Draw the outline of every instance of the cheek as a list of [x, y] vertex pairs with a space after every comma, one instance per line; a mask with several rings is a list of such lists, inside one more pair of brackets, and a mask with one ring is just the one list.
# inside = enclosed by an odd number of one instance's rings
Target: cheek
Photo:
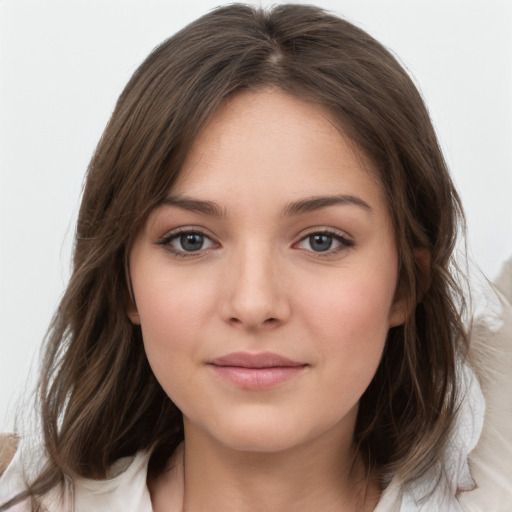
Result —
[[205, 282], [199, 282], [189, 278], [185, 280], [176, 275], [170, 276], [161, 273], [157, 275], [144, 275], [139, 282], [137, 274], [132, 277], [135, 297], [137, 301], [137, 309], [139, 314], [145, 349], [150, 363], [158, 379], [169, 370], [178, 371], [183, 367], [183, 360], [180, 356], [187, 354], [193, 358], [195, 353], [199, 350], [198, 341], [207, 327], [208, 319], [212, 316], [215, 306], [215, 302], [211, 286], [205, 286]]
[[309, 293], [296, 293], [296, 297], [302, 297], [300, 308], [305, 328], [317, 342], [322, 344], [324, 358], [331, 359], [331, 364], [337, 363], [344, 366], [344, 371], [353, 374], [364, 373], [366, 367], [375, 370], [380, 360], [389, 327], [389, 314], [394, 293], [394, 281], [386, 278], [378, 280], [378, 276], [366, 273], [348, 273], [338, 279], [334, 279], [323, 286], [316, 283]]
[[156, 334], [169, 336], [184, 327], [189, 331], [198, 328], [201, 324], [201, 320], [215, 304], [212, 285], [199, 276], [186, 272], [178, 272], [167, 269], [161, 264], [146, 265], [147, 272], [132, 272], [133, 287], [141, 322], [143, 328]]
[[201, 326], [199, 320], [201, 309], [199, 297], [186, 293], [176, 293], [176, 289], [172, 286], [165, 289], [156, 286], [151, 294], [144, 293], [139, 299], [139, 310], [144, 348], [149, 363], [155, 377], [171, 400], [181, 409], [183, 404], [191, 401], [189, 386], [193, 362], [199, 359], [199, 347], [197, 341], [200, 337]]

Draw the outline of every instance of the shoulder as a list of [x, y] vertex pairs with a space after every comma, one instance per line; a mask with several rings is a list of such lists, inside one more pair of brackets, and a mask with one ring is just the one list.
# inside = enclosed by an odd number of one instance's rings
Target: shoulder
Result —
[[436, 510], [455, 512], [509, 512], [512, 501], [512, 278], [512, 258], [505, 263], [501, 274], [486, 295], [486, 312], [475, 317], [470, 336], [470, 354], [466, 364], [461, 365], [459, 376], [461, 402], [455, 427], [446, 451], [443, 465], [431, 470], [407, 489], [403, 489], [399, 481], [393, 480], [383, 496], [389, 491], [391, 496], [400, 495], [401, 499], [392, 507], [377, 508], [375, 512], [429, 512]]
[[478, 381], [474, 374], [468, 366], [461, 363], [458, 369], [461, 399], [455, 425], [443, 455], [437, 462], [418, 478], [405, 486], [397, 473], [383, 493], [375, 512], [430, 512], [434, 511], [453, 512], [462, 512], [457, 496], [464, 490], [469, 490], [475, 487], [468, 465], [468, 458], [478, 441], [482, 428], [484, 412], [484, 401]]
[[[64, 491], [60, 488], [54, 488], [41, 498], [41, 503], [47, 512], [62, 512], [70, 510], [77, 512], [125, 512], [129, 510], [137, 510], [137, 512], [152, 512], [151, 501], [146, 482], [147, 478], [147, 469], [150, 456], [149, 452], [139, 452], [133, 456], [120, 459], [112, 467], [106, 480], [96, 480], [79, 478], [72, 482]], [[27, 490], [27, 482], [34, 477], [33, 464], [41, 459], [37, 451], [23, 453], [22, 449], [12, 448], [12, 440], [1, 439], [6, 456], [2, 460], [5, 464], [0, 480], [0, 506]], [[32, 508], [29, 499], [25, 499], [10, 510], [14, 512], [31, 512]], [[41, 467], [38, 462], [36, 466]]]
[[469, 465], [477, 487], [472, 491], [461, 495], [459, 499], [464, 511], [493, 511], [497, 512], [508, 511], [512, 502], [512, 313], [512, 257], [505, 264], [499, 277], [492, 285], [495, 296], [489, 297], [489, 301], [494, 301], [497, 308], [497, 313], [481, 315], [475, 319], [471, 335], [470, 352], [470, 363], [480, 382], [486, 402], [486, 409], [482, 433], [478, 443], [469, 458]]
[[461, 403], [455, 428], [446, 452], [445, 470], [434, 468], [406, 489], [396, 477], [385, 491], [375, 512], [429, 512], [436, 510], [459, 512], [509, 512], [512, 501], [512, 277], [512, 258], [505, 263], [501, 274], [486, 294], [486, 313], [477, 316], [474, 320], [470, 338], [470, 357], [460, 373], [460, 387]]
[[88, 512], [92, 510], [96, 512], [125, 512], [133, 509], [139, 512], [152, 512], [151, 500], [147, 484], [147, 478], [148, 464], [150, 456], [150, 452], [138, 452], [135, 456], [122, 458], [112, 466], [108, 479], [103, 480], [77, 479], [74, 483], [74, 494], [75, 512]]
[[[21, 451], [19, 448], [18, 438], [11, 434], [0, 434], [0, 506], [5, 504], [18, 495], [26, 490], [25, 475], [21, 461]], [[30, 512], [31, 508], [27, 500], [25, 500], [11, 509], [14, 512]]]
[[18, 438], [13, 434], [0, 434], [0, 476], [5, 472], [16, 452], [18, 444]]

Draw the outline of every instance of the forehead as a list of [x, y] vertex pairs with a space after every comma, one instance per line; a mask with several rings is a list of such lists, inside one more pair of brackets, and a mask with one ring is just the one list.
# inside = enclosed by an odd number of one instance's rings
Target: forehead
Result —
[[356, 192], [382, 208], [384, 196], [374, 168], [370, 161], [350, 138], [337, 126], [328, 110], [318, 105], [304, 101], [275, 89], [240, 93], [229, 100], [202, 129], [193, 144], [172, 191], [173, 195], [188, 195], [232, 200], [237, 198], [249, 201], [267, 194], [292, 200], [300, 196], [316, 196], [328, 193], [350, 194]]

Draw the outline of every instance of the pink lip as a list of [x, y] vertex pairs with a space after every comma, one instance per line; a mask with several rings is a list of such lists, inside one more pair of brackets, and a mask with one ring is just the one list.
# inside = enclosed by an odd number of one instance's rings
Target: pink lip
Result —
[[217, 375], [235, 385], [244, 389], [268, 389], [276, 386], [288, 380], [301, 373], [308, 365], [300, 362], [294, 361], [280, 355], [268, 352], [254, 354], [243, 352], [236, 352], [212, 360], [208, 362]]

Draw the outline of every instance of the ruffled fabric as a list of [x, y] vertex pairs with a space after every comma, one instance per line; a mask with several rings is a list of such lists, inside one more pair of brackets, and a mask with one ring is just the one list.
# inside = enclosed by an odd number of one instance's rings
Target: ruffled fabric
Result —
[[[488, 297], [488, 304], [483, 313], [475, 319], [471, 336], [471, 355], [470, 362], [480, 382], [486, 401], [486, 412], [482, 433], [477, 445], [469, 457], [471, 472], [477, 484], [477, 488], [471, 492], [462, 494], [459, 499], [464, 512], [512, 512], [512, 258], [505, 263], [497, 280], [492, 284], [493, 294]], [[497, 307], [491, 308], [492, 302]]]
[[475, 375], [467, 365], [459, 365], [459, 375], [461, 402], [454, 430], [446, 449], [444, 458], [431, 468], [411, 485], [406, 487], [395, 477], [383, 494], [374, 512], [464, 512], [457, 497], [461, 492], [473, 490], [476, 486], [469, 469], [468, 462], [469, 455], [476, 445], [482, 430], [485, 408], [485, 401], [480, 387]]

